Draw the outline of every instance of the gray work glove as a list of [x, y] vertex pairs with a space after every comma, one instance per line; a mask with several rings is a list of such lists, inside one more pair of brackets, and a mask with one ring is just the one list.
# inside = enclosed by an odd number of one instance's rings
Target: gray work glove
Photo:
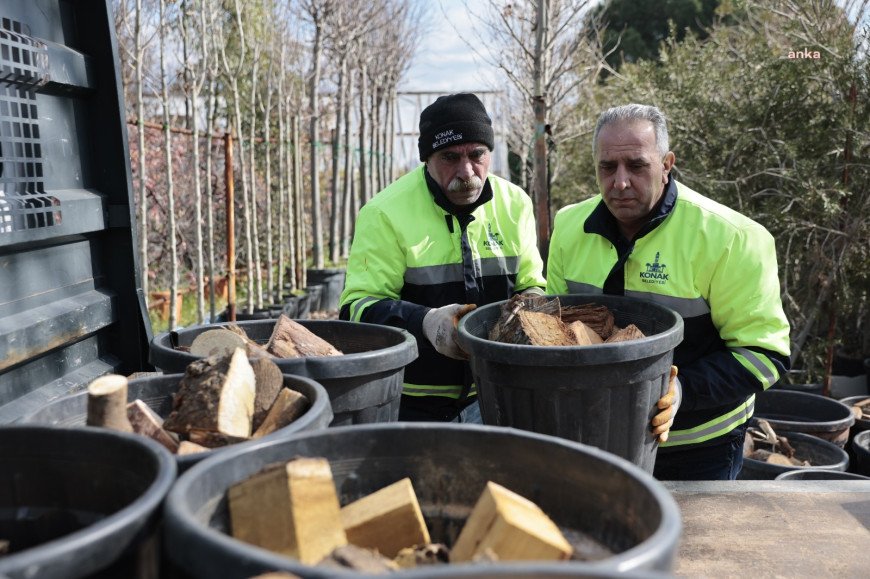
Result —
[[675, 416], [680, 405], [682, 396], [682, 388], [679, 379], [676, 377], [678, 372], [677, 367], [672, 365], [670, 371], [670, 378], [669, 387], [667, 393], [658, 400], [656, 408], [660, 411], [651, 419], [652, 434], [658, 437], [658, 442], [666, 442]]
[[451, 304], [438, 308], [431, 309], [425, 316], [422, 325], [423, 333], [439, 353], [450, 358], [461, 360], [467, 360], [468, 356], [460, 347], [457, 340], [457, 329], [459, 318], [476, 308], [475, 304]]
[[522, 291], [520, 295], [525, 295], [542, 296], [546, 295], [544, 290], [536, 286], [532, 286]]

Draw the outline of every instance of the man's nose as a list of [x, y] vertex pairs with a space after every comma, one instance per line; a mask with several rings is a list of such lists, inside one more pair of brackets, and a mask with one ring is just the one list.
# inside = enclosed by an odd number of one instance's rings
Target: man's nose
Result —
[[617, 167], [614, 178], [613, 188], [619, 191], [622, 191], [630, 187], [630, 177], [629, 173], [626, 168], [621, 165]]
[[473, 174], [474, 176], [473, 167], [471, 161], [467, 157], [463, 157], [459, 162], [457, 172], [457, 176], [464, 181], [467, 181]]

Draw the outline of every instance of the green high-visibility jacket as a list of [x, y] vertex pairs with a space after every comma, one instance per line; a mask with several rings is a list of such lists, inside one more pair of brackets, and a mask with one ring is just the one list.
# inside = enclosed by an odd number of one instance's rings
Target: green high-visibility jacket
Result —
[[426, 182], [424, 166], [420, 166], [388, 186], [362, 208], [357, 218], [354, 237], [347, 267], [345, 288], [340, 299], [342, 319], [403, 327], [417, 337], [419, 358], [406, 367], [403, 394], [416, 397], [437, 396], [457, 399], [471, 387], [469, 363], [448, 358], [438, 353], [422, 333], [422, 319], [430, 309], [454, 303], [483, 305], [510, 298], [514, 294], [534, 286], [543, 288], [542, 261], [536, 245], [535, 223], [530, 198], [522, 189], [501, 178], [490, 175], [481, 198], [492, 196], [467, 215], [453, 215], [437, 203]]
[[609, 293], [650, 300], [676, 310], [684, 320], [684, 339], [675, 350], [674, 363], [678, 366], [683, 398], [668, 440], [662, 448], [709, 443], [745, 424], [752, 415], [755, 395], [774, 384], [789, 367], [789, 326], [781, 304], [774, 240], [764, 227], [737, 212], [707, 198], [670, 178], [661, 202], [648, 224], [630, 241], [620, 235], [615, 218], [609, 212], [600, 195], [560, 210], [555, 218], [547, 268], [547, 293]]

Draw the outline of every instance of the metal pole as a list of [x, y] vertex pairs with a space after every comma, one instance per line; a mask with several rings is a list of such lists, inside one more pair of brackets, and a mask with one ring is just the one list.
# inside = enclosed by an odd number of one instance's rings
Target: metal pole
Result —
[[224, 133], [225, 161], [226, 212], [227, 260], [228, 295], [227, 316], [228, 321], [236, 321], [236, 297], [235, 293], [236, 283], [235, 263], [236, 259], [235, 250], [234, 209], [234, 187], [233, 164], [233, 142], [232, 131]]

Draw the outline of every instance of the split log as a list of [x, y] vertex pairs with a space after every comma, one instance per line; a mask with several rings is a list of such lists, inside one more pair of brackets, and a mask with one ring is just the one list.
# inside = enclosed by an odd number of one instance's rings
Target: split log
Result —
[[181, 441], [178, 448], [177, 455], [181, 456], [200, 453], [209, 451], [210, 449], [198, 444], [188, 441]]
[[280, 369], [271, 358], [252, 356], [249, 351], [248, 355], [255, 377], [255, 389], [254, 410], [252, 422], [252, 430], [256, 431], [263, 422], [276, 400], [283, 387], [283, 377]]
[[340, 509], [329, 463], [325, 458], [298, 458], [285, 464], [271, 465], [248, 479], [232, 486], [227, 493], [233, 538], [300, 560], [304, 564], [313, 565], [330, 555], [335, 548], [347, 544], [339, 513]]
[[126, 408], [127, 404], [127, 378], [121, 375], [109, 374], [98, 378], [91, 382], [88, 387], [87, 413], [86, 424], [90, 426], [96, 426], [123, 432], [133, 432], [133, 428], [127, 416]]
[[163, 419], [152, 410], [146, 403], [139, 399], [127, 404], [127, 417], [132, 426], [134, 432], [151, 438], [165, 447], [172, 453], [177, 453], [179, 444], [177, 437], [163, 428]]
[[491, 329], [488, 336], [489, 339], [505, 343], [520, 344], [529, 344], [529, 340], [523, 329], [518, 315], [520, 311], [545, 313], [560, 317], [561, 309], [560, 300], [556, 298], [548, 298], [544, 296], [525, 295], [519, 294], [514, 296], [501, 306], [501, 313], [498, 321]]
[[459, 535], [450, 553], [450, 562], [465, 562], [474, 560], [476, 556], [485, 554], [488, 548], [500, 560], [560, 560], [569, 559], [573, 553], [573, 549], [554, 522], [533, 502], [493, 482], [488, 482]]
[[295, 358], [309, 356], [334, 356], [343, 355], [340, 351], [324, 340], [317, 336], [301, 325], [283, 314], [278, 318], [266, 349], [272, 354], [280, 358]]
[[529, 341], [532, 345], [547, 346], [566, 346], [575, 345], [575, 341], [569, 334], [566, 326], [558, 317], [544, 313], [521, 310], [518, 314], [523, 331], [528, 337]]
[[232, 355], [205, 358], [189, 364], [173, 401], [173, 410], [164, 422], [164, 429], [185, 435], [194, 429], [216, 432], [242, 438], [250, 437], [255, 394], [255, 377], [244, 350], [237, 348]]
[[430, 536], [412, 485], [410, 478], [405, 478], [345, 506], [341, 510], [341, 519], [348, 541], [357, 546], [376, 550], [387, 557], [393, 558], [403, 549], [430, 542]]
[[195, 428], [191, 428], [187, 433], [189, 441], [205, 448], [210, 449], [219, 448], [246, 441], [251, 439], [248, 437], [243, 437], [235, 436], [209, 430]]
[[605, 341], [605, 343], [613, 343], [622, 342], [644, 338], [645, 336], [642, 331], [633, 324], [629, 324], [628, 326], [613, 332]]
[[603, 339], [593, 330], [581, 321], [577, 320], [568, 325], [568, 330], [574, 338], [577, 345], [591, 345], [603, 343]]
[[237, 348], [245, 348], [247, 342], [245, 338], [240, 335], [225, 328], [217, 328], [205, 331], [199, 334], [191, 343], [189, 352], [193, 355], [207, 357], [218, 355], [226, 355], [231, 354]]
[[614, 330], [614, 317], [612, 313], [606, 306], [592, 303], [562, 307], [561, 318], [564, 323], [570, 324], [576, 321], [581, 321], [599, 335], [604, 340], [610, 337]]
[[310, 402], [305, 395], [289, 388], [282, 388], [271, 408], [259, 427], [254, 433], [252, 438], [259, 438], [286, 426], [291, 423], [306, 412], [310, 406]]

